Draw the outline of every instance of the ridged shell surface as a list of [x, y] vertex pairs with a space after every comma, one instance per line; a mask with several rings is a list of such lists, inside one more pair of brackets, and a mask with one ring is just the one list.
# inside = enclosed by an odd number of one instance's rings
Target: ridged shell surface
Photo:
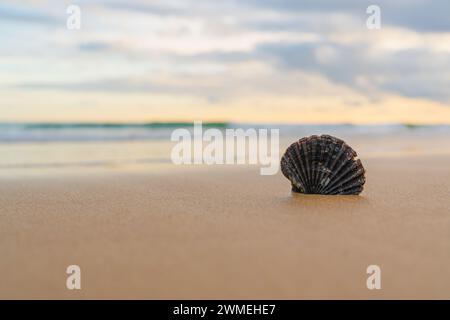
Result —
[[365, 170], [355, 151], [342, 140], [329, 135], [313, 136], [303, 138], [293, 143], [289, 146], [281, 159], [281, 169], [284, 176], [290, 180], [292, 187], [292, 191], [301, 193], [312, 194], [339, 195], [356, 195], [362, 192], [365, 181]]

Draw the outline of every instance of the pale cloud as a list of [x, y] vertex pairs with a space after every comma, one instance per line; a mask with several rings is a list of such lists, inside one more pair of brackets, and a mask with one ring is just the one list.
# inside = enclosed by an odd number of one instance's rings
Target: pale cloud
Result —
[[[252, 109], [260, 120], [271, 119], [305, 121], [369, 121], [407, 121], [412, 114], [419, 120], [450, 122], [446, 109], [450, 109], [450, 75], [443, 70], [450, 70], [450, 19], [441, 12], [449, 8], [446, 1], [379, 1], [382, 12], [382, 30], [370, 31], [365, 25], [367, 1], [334, 1], [248, 0], [236, 1], [177, 0], [163, 1], [114, 0], [108, 1], [75, 1], [82, 9], [82, 29], [75, 32], [65, 29], [66, 2], [48, 0], [6, 1], [0, 5], [2, 22], [0, 57], [0, 91], [12, 94], [2, 100], [5, 107], [0, 109], [0, 119], [38, 118], [55, 111], [54, 117], [89, 117], [107, 114], [94, 111], [86, 113], [86, 104], [96, 111], [111, 106], [111, 117], [116, 118], [129, 111], [128, 117], [137, 120], [145, 115], [174, 119], [195, 115], [212, 118], [251, 117]], [[437, 117], [423, 116], [427, 104]], [[45, 106], [45, 100], [51, 101], [52, 106]], [[412, 112], [401, 115], [408, 107]], [[299, 112], [305, 117], [295, 117]]]

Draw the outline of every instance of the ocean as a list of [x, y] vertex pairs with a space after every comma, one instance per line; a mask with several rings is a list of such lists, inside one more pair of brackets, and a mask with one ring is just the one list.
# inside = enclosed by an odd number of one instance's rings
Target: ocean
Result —
[[[136, 167], [154, 169], [159, 165], [171, 163], [170, 155], [172, 147], [177, 143], [169, 141], [174, 129], [185, 128], [192, 131], [194, 123], [165, 123], [158, 122], [138, 124], [127, 123], [0, 123], [0, 173], [20, 174], [33, 171], [41, 172], [50, 170], [59, 172], [63, 169], [82, 169], [93, 168], [120, 169]], [[421, 126], [400, 124], [372, 125], [361, 125], [341, 124], [337, 125], [309, 124], [248, 124], [216, 122], [217, 123], [203, 123], [203, 128], [217, 128], [221, 130], [242, 128], [269, 129], [280, 129], [280, 154], [292, 142], [302, 137], [314, 134], [330, 134], [343, 139], [355, 149], [361, 158], [383, 156], [427, 155], [450, 154], [450, 125], [425, 125]]]
[[[193, 123], [165, 123], [158, 122], [138, 124], [132, 123], [127, 124], [109, 123], [0, 123], [0, 143], [63, 142], [128, 141], [168, 140], [173, 130], [180, 128], [192, 129]], [[364, 135], [362, 136], [403, 134], [410, 135], [431, 135], [435, 134], [444, 135], [450, 135], [450, 125], [423, 125], [423, 126], [403, 124], [369, 125], [336, 124], [331, 125], [323, 124], [242, 124], [218, 122], [216, 123], [203, 123], [204, 128], [234, 129], [239, 128], [245, 129], [252, 128], [258, 129], [265, 128], [269, 129], [273, 128], [280, 129], [280, 137], [292, 137], [326, 133], [333, 135]]]

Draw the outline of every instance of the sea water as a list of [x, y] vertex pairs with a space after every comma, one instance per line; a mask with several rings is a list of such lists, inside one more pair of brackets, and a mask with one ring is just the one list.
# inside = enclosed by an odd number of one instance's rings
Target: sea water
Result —
[[[136, 166], [152, 168], [159, 164], [171, 164], [171, 151], [174, 144], [170, 139], [173, 131], [180, 128], [193, 129], [193, 123], [123, 123], [119, 124], [109, 123], [1, 123], [0, 128], [0, 173], [34, 170], [100, 168], [118, 169]], [[279, 129], [280, 137], [280, 155], [289, 144], [302, 137], [314, 134], [330, 134], [345, 140], [358, 152], [360, 158], [420, 155], [450, 154], [450, 125], [437, 125], [417, 126], [397, 124], [375, 125], [351, 125], [347, 124], [333, 125], [314, 125], [227, 123], [203, 123], [204, 128], [216, 128], [224, 131], [231, 128], [253, 129]]]

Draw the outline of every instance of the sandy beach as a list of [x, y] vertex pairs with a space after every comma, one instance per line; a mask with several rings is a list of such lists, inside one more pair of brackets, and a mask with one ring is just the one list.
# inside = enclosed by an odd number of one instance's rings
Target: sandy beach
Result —
[[[0, 298], [115, 299], [331, 299], [430, 298], [450, 299], [450, 184], [450, 157], [442, 155], [367, 159], [364, 163], [368, 173], [366, 187], [361, 196], [319, 196], [291, 194], [288, 181], [279, 173], [274, 176], [260, 176], [258, 168], [246, 166], [181, 167], [153, 172], [119, 172], [88, 174], [70, 174], [3, 178], [0, 188]], [[72, 264], [80, 265], [82, 272], [82, 290], [66, 290], [66, 267]], [[382, 272], [382, 290], [368, 290], [366, 286], [366, 267], [372, 264], [380, 265]]]

